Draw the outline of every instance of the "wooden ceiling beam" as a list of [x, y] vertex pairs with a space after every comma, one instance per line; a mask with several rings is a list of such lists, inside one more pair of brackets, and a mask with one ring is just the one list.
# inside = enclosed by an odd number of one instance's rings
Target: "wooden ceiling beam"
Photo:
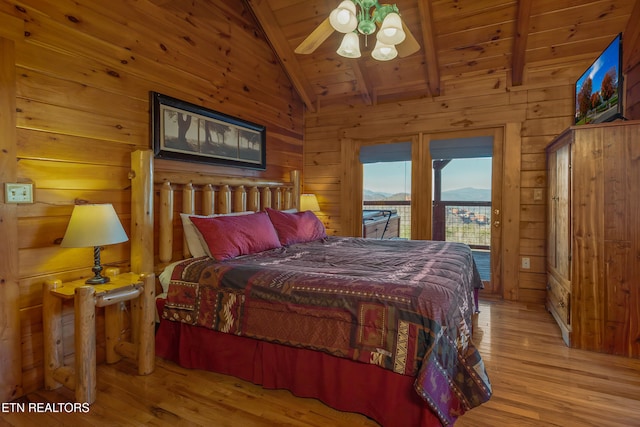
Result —
[[365, 105], [372, 105], [370, 85], [368, 81], [362, 71], [357, 61], [353, 60], [355, 61], [350, 61], [350, 65], [353, 71], [354, 75], [362, 100]]
[[512, 85], [517, 86], [522, 85], [523, 79], [527, 41], [529, 29], [532, 0], [519, 0], [516, 21], [516, 26], [514, 36], [514, 42], [512, 56]]
[[278, 25], [272, 10], [266, 0], [243, 0], [248, 9], [253, 15], [261, 28], [267, 40], [286, 73], [289, 77], [295, 89], [301, 98], [307, 109], [312, 112], [316, 111], [315, 103], [316, 99], [315, 92], [305, 75], [299, 63], [296, 58], [293, 50]]
[[439, 64], [435, 40], [435, 33], [431, 8], [431, 0], [418, 1], [418, 6], [421, 25], [424, 54], [426, 64], [425, 68], [426, 79], [429, 90], [432, 97], [440, 96], [440, 77]]

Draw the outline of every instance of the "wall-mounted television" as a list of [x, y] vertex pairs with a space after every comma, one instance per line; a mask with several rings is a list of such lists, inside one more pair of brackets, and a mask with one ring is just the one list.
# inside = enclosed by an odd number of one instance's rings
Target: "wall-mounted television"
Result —
[[575, 124], [601, 123], [615, 120], [623, 117], [623, 94], [622, 55], [622, 34], [619, 34], [580, 77], [576, 82], [575, 91]]

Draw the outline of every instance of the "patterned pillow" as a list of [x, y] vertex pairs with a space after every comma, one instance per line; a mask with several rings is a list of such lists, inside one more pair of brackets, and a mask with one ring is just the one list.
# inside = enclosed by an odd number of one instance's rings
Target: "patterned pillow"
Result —
[[209, 255], [217, 260], [222, 260], [263, 251], [270, 249], [281, 247], [275, 230], [266, 213], [262, 212], [248, 215], [205, 218], [189, 217], [206, 242]]
[[317, 240], [327, 237], [325, 227], [313, 212], [309, 211], [293, 213], [289, 213], [268, 208], [264, 210], [266, 211], [277, 233], [281, 246], [289, 245], [297, 243], [302, 243]]

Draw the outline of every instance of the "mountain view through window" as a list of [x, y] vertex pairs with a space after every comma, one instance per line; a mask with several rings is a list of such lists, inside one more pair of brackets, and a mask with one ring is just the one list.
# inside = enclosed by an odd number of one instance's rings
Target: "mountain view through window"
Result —
[[[381, 162], [364, 164], [363, 179], [363, 210], [372, 210], [379, 209], [392, 210], [400, 216], [400, 238], [411, 238], [411, 161], [400, 161], [398, 162]], [[442, 185], [441, 198], [443, 202], [449, 201], [464, 202], [491, 202], [491, 158], [475, 158], [473, 159], [453, 159], [442, 169], [441, 177]], [[474, 225], [488, 225], [490, 206], [474, 210], [483, 210], [476, 216], [472, 217]], [[488, 244], [489, 233], [478, 244], [482, 246]], [[456, 210], [455, 215], [460, 215], [463, 211], [456, 207], [448, 210]], [[447, 235], [452, 234], [452, 230], [446, 230]]]

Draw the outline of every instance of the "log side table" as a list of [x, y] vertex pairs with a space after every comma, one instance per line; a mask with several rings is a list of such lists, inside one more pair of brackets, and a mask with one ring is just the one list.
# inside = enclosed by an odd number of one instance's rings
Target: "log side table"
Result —
[[[75, 391], [75, 401], [92, 404], [96, 399], [97, 386], [96, 371], [96, 307], [105, 307], [106, 363], [114, 363], [120, 360], [123, 355], [136, 361], [139, 375], [146, 375], [153, 372], [155, 359], [154, 324], [155, 320], [154, 314], [155, 284], [154, 275], [141, 275], [133, 273], [124, 273], [112, 276], [109, 283], [98, 285], [87, 285], [83, 279], [65, 283], [59, 280], [50, 280], [43, 285], [44, 378], [46, 389], [51, 390], [63, 386]], [[74, 299], [75, 367], [64, 365], [62, 310], [63, 301]], [[123, 301], [131, 301], [131, 342], [121, 340]]]

